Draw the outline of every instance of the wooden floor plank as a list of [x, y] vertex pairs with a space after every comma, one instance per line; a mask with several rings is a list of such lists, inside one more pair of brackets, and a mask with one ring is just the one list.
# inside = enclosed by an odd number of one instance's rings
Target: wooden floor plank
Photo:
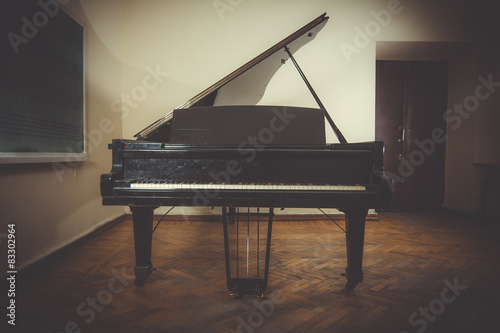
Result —
[[[166, 217], [153, 235], [153, 263], [157, 268], [142, 287], [135, 286], [131, 278], [135, 264], [132, 224], [129, 218], [50, 264], [19, 280], [17, 297], [18, 313], [16, 332], [64, 332], [66, 325], [73, 321], [82, 332], [218, 332], [368, 332], [416, 332], [426, 324], [424, 332], [465, 332], [494, 331], [500, 327], [500, 224], [494, 221], [467, 220], [455, 215], [443, 213], [428, 214], [381, 213], [377, 221], [367, 221], [364, 264], [364, 279], [351, 294], [344, 290], [345, 278], [339, 275], [345, 270], [345, 234], [327, 219], [302, 220], [298, 217], [278, 217], [274, 223], [269, 285], [266, 299], [247, 296], [240, 299], [229, 296], [226, 288], [222, 226], [211, 217], [175, 217], [170, 221]], [[420, 309], [429, 309], [433, 322], [419, 314]], [[442, 298], [443, 293], [454, 300], [446, 304]], [[274, 303], [272, 295], [281, 295], [279, 303]], [[449, 290], [455, 282], [462, 290]], [[415, 312], [418, 323], [409, 319]]]

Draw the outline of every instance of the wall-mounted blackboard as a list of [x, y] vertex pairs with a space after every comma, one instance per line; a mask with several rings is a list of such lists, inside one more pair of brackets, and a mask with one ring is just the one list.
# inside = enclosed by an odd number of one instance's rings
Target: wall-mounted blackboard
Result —
[[3, 9], [0, 13], [1, 36], [0, 63], [0, 163], [23, 162], [43, 162], [59, 160], [65, 156], [85, 156], [84, 134], [85, 130], [84, 95], [84, 27], [60, 8], [57, 1], [8, 0], [3, 3]]

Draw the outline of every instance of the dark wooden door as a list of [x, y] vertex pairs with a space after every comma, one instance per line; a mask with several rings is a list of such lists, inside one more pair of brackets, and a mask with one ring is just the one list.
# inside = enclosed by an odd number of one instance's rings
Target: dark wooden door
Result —
[[435, 211], [440, 209], [443, 201], [444, 193], [445, 126], [445, 122], [443, 116], [446, 111], [447, 101], [447, 64], [443, 62], [406, 62], [378, 61], [377, 65], [376, 86], [376, 139], [384, 141], [385, 145], [384, 165], [387, 172], [394, 180], [393, 197], [390, 210], [403, 211]]

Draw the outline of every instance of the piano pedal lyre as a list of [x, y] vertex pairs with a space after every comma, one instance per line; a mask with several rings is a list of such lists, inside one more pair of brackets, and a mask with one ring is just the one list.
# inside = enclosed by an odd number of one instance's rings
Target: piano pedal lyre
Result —
[[[271, 238], [272, 232], [273, 208], [269, 208], [268, 213], [261, 213], [259, 208], [255, 211], [251, 212], [249, 207], [247, 212], [240, 212], [240, 208], [236, 207], [223, 207], [222, 211], [223, 219], [224, 239], [227, 285], [230, 295], [241, 297], [245, 295], [255, 295], [262, 298], [267, 288], [267, 284], [269, 273], [269, 265]], [[268, 221], [261, 221], [261, 217], [266, 217]], [[263, 275], [261, 269], [261, 265], [265, 265]], [[264, 232], [261, 232], [261, 228], [264, 228]]]

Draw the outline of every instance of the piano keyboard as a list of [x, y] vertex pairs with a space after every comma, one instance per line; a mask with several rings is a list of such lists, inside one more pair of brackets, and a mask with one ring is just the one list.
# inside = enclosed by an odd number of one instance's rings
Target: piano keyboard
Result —
[[178, 190], [188, 189], [191, 190], [244, 190], [248, 191], [257, 190], [268, 190], [305, 191], [364, 191], [366, 190], [365, 186], [357, 185], [350, 185], [308, 184], [268, 184], [240, 183], [233, 184], [219, 183], [172, 183], [157, 181], [158, 182], [150, 181], [148, 182], [134, 182], [130, 184], [130, 188], [135, 189], [155, 189]]

